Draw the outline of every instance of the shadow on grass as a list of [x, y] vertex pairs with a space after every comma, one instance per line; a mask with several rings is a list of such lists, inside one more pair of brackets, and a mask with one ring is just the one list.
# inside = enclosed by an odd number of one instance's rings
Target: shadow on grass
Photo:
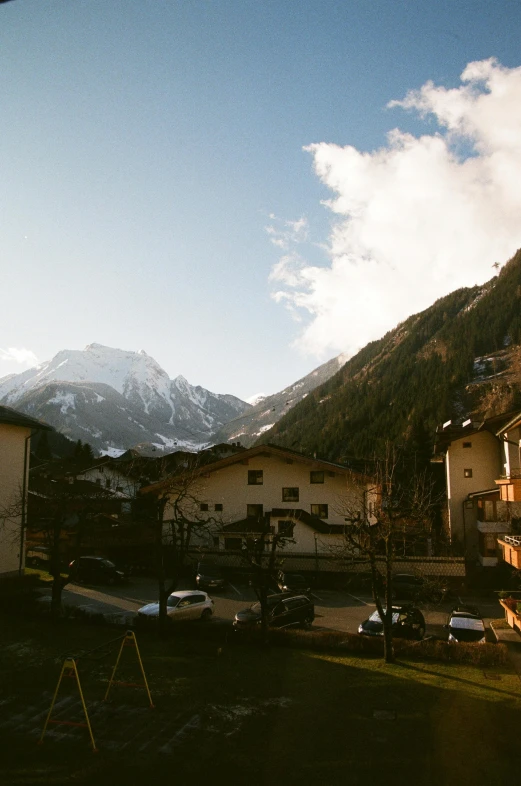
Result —
[[[519, 692], [512, 692], [501, 688], [497, 688], [493, 686], [483, 684], [482, 682], [476, 682], [445, 672], [440, 672], [414, 665], [410, 662], [406, 662], [402, 660], [397, 660], [395, 665], [405, 669], [412, 670], [421, 673], [426, 674], [446, 680], [469, 685], [474, 687], [478, 687], [483, 690], [515, 698], [521, 700], [521, 687]], [[484, 671], [478, 667], [473, 667], [477, 670]]]

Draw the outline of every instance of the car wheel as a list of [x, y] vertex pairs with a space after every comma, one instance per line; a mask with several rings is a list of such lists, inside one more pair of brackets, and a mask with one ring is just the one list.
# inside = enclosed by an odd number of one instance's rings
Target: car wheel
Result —
[[308, 630], [311, 628], [313, 621], [314, 620], [310, 617], [306, 617], [303, 621], [301, 625], [302, 629]]
[[212, 613], [211, 609], [207, 608], [205, 608], [202, 612], [201, 616], [201, 620], [206, 621], [207, 621], [211, 618], [212, 614]]

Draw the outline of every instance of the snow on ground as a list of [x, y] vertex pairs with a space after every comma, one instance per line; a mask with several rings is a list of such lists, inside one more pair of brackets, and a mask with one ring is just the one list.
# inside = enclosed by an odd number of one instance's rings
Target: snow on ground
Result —
[[256, 437], [257, 436], [260, 435], [265, 432], [272, 428], [275, 424], [273, 423], [271, 424], [265, 425], [260, 428], [259, 431], [255, 432]]
[[267, 394], [261, 393], [252, 396], [246, 399], [246, 403], [248, 403], [253, 406], [257, 405], [258, 404], [266, 398], [267, 398]]

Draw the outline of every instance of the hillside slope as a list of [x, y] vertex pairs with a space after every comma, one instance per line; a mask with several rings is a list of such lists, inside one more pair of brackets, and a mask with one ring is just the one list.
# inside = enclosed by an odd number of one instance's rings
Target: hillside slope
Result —
[[260, 438], [259, 442], [270, 442], [339, 461], [352, 457], [372, 456], [388, 439], [408, 442], [415, 449], [430, 442], [437, 424], [450, 418], [456, 419], [472, 414], [477, 417], [521, 405], [521, 251], [518, 251], [497, 276], [482, 286], [458, 290], [439, 300], [423, 312], [412, 316], [378, 341], [372, 342], [347, 362], [339, 372], [312, 392]]
[[332, 377], [345, 362], [347, 356], [342, 354], [323, 364], [305, 376], [281, 391], [263, 398], [251, 408], [229, 421], [214, 434], [213, 438], [216, 443], [238, 440], [246, 447], [251, 446], [260, 435], [272, 428], [275, 423], [308, 395], [314, 389]]

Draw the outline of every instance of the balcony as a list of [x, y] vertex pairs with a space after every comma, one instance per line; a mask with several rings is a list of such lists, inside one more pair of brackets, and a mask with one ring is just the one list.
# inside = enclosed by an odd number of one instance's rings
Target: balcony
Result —
[[502, 548], [504, 561], [506, 562], [516, 569], [521, 569], [521, 536], [515, 535], [505, 535], [498, 539], [498, 545]]
[[509, 626], [515, 630], [518, 634], [521, 633], [521, 602], [517, 599], [510, 597], [508, 598], [500, 599], [500, 603], [505, 611], [505, 619]]
[[515, 473], [511, 473], [509, 477], [502, 477], [494, 481], [499, 487], [501, 500], [511, 502], [521, 502], [521, 476], [517, 470]]

